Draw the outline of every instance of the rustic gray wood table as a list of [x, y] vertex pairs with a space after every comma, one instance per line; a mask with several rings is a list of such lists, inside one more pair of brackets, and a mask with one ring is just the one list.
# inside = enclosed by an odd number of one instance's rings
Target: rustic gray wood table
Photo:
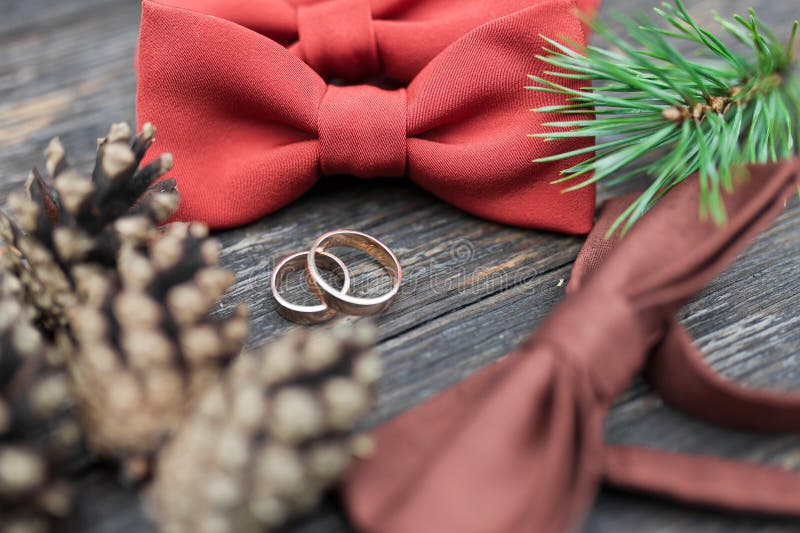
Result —
[[[257, 345], [292, 326], [277, 316], [268, 293], [268, 275], [277, 258], [306, 246], [318, 234], [341, 226], [364, 230], [382, 238], [401, 258], [408, 277], [398, 301], [379, 321], [382, 342], [379, 348], [386, 366], [380, 403], [364, 425], [369, 427], [402, 412], [510, 351], [564, 295], [564, 284], [582, 239], [500, 226], [468, 216], [401, 180], [329, 180], [293, 205], [250, 226], [219, 234], [224, 246], [223, 262], [236, 272], [239, 280], [219, 310], [223, 313], [236, 302], [250, 302], [253, 318], [250, 344]], [[137, 36], [140, 7], [134, 0], [0, 0], [0, 195], [21, 184], [31, 166], [43, 164], [41, 152], [50, 138], [59, 134], [78, 165], [91, 166], [96, 138], [104, 135], [110, 122], [134, 120], [135, 84], [132, 63]], [[682, 319], [712, 364], [721, 373], [750, 385], [800, 390], [800, 207], [795, 199], [773, 227], [723, 275], [682, 311]], [[791, 435], [769, 436], [715, 429], [669, 409], [644, 383], [635, 383], [613, 409], [605, 430], [610, 441], [637, 443], [678, 451], [717, 454], [800, 469], [800, 438]], [[641, 496], [603, 490], [581, 530], [588, 532], [690, 531], [799, 531], [800, 524], [786, 519], [767, 519], [693, 509]], [[64, 531], [87, 533], [132, 533], [155, 531], [142, 514], [133, 491], [121, 485], [109, 469], [91, 468], [82, 479], [79, 506]], [[697, 18], [712, 25], [711, 12], [742, 12], [752, 3], [775, 29], [787, 33], [790, 19], [800, 16], [798, 0], [686, 0]], [[314, 516], [287, 529], [293, 532], [344, 532], [352, 530], [331, 497]], [[649, 8], [656, 0], [606, 0], [603, 8]]]

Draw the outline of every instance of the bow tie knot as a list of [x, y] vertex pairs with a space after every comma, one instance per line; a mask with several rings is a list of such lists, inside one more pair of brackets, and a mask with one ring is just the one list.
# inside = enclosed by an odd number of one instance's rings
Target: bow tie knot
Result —
[[[659, 314], [637, 308], [626, 295], [607, 291], [604, 287], [590, 284], [586, 288], [574, 294], [548, 317], [531, 340], [543, 340], [554, 346], [575, 365], [586, 370], [591, 376], [599, 401], [609, 403], [619, 396], [629, 384], [634, 375], [641, 371], [651, 347], [662, 334], [662, 319]], [[587, 321], [582, 317], [593, 316], [593, 321]]]
[[367, 85], [351, 86], [329, 86], [320, 106], [318, 121], [320, 152], [320, 167], [324, 175], [350, 174], [361, 178], [384, 177], [401, 177], [405, 175], [407, 163], [407, 98], [405, 89], [387, 90]]
[[324, 78], [340, 78], [351, 81], [372, 77], [380, 73], [380, 64], [371, 8], [369, 0], [331, 0], [323, 2], [298, 6], [297, 14], [298, 31], [304, 60]]

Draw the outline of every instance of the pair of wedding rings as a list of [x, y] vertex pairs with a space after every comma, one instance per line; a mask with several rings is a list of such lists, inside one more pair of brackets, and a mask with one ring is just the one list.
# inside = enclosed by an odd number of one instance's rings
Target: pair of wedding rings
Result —
[[[271, 278], [271, 288], [279, 314], [289, 320], [306, 325], [323, 322], [331, 319], [338, 313], [361, 316], [379, 313], [388, 307], [398, 292], [402, 281], [402, 268], [395, 254], [385, 245], [373, 237], [361, 232], [350, 230], [337, 230], [322, 235], [314, 242], [309, 250], [292, 254], [280, 261], [273, 271]], [[391, 288], [388, 292], [375, 297], [358, 297], [348, 294], [351, 283], [350, 272], [342, 260], [326, 250], [336, 246], [343, 247], [352, 247], [368, 254], [380, 263], [391, 279]], [[306, 281], [310, 289], [321, 302], [317, 305], [300, 305], [291, 303], [279, 293], [279, 287], [289, 274], [305, 268]], [[320, 269], [330, 270], [338, 276], [342, 282], [341, 290], [334, 288], [322, 277]]]

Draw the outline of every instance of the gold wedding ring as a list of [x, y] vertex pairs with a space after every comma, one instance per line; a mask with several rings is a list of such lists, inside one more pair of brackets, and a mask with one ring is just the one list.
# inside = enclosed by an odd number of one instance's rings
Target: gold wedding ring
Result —
[[[307, 269], [309, 285], [316, 294], [331, 307], [338, 311], [351, 315], [363, 316], [378, 313], [384, 310], [389, 306], [399, 290], [402, 280], [402, 268], [395, 254], [385, 245], [376, 239], [364, 233], [350, 230], [338, 230], [321, 235], [312, 245], [307, 258]], [[380, 263], [389, 275], [392, 282], [391, 290], [379, 297], [363, 298], [348, 295], [346, 291], [339, 291], [334, 288], [323, 279], [316, 264], [315, 258], [329, 247], [342, 246], [355, 248], [369, 254]]]
[[[308, 325], [327, 321], [334, 317], [337, 311], [330, 307], [321, 299], [319, 305], [303, 305], [293, 304], [280, 295], [278, 288], [284, 280], [288, 274], [306, 268], [308, 252], [298, 252], [283, 259], [275, 268], [271, 277], [271, 288], [278, 311], [284, 318], [304, 325]], [[346, 265], [337, 257], [331, 254], [323, 252], [315, 255], [315, 260], [320, 266], [337, 274], [342, 281], [342, 291], [347, 292], [350, 286], [350, 276]]]
[[[362, 316], [378, 313], [386, 309], [392, 302], [399, 291], [402, 281], [402, 268], [395, 254], [383, 243], [371, 236], [361, 232], [350, 230], [336, 230], [320, 236], [312, 245], [309, 251], [293, 254], [281, 261], [274, 270], [271, 281], [271, 288], [279, 311], [285, 318], [303, 324], [312, 324], [328, 320], [339, 312], [349, 315]], [[346, 266], [339, 258], [326, 250], [335, 247], [350, 247], [365, 252], [381, 264], [391, 280], [391, 287], [388, 292], [374, 297], [358, 297], [348, 294], [350, 287], [350, 274]], [[314, 306], [301, 306], [290, 303], [278, 293], [278, 288], [286, 275], [304, 267], [306, 271], [306, 280], [313, 293], [320, 299], [321, 304]], [[320, 269], [330, 270], [338, 274], [343, 283], [341, 289], [334, 288], [322, 277]]]

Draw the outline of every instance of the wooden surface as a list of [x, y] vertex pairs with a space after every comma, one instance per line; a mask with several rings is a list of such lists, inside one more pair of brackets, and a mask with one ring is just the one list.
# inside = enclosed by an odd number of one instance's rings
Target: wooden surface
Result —
[[[250, 226], [218, 235], [224, 243], [224, 263], [237, 272], [239, 280], [219, 312], [242, 300], [252, 304], [252, 345], [256, 345], [291, 327], [276, 314], [267, 291], [271, 265], [286, 253], [305, 248], [316, 235], [341, 226], [364, 230], [384, 240], [401, 258], [407, 277], [398, 302], [379, 320], [386, 371], [380, 404], [364, 424], [367, 428], [407, 409], [510, 351], [563, 296], [562, 280], [566, 279], [582, 239], [500, 226], [465, 215], [402, 180], [328, 180], [293, 205]], [[138, 30], [139, 4], [131, 0], [0, 0], [0, 194], [22, 183], [30, 167], [43, 164], [42, 150], [51, 136], [60, 135], [76, 163], [90, 165], [96, 138], [103, 135], [111, 121], [134, 120], [135, 79], [131, 67]], [[776, 224], [730, 269], [682, 312], [682, 318], [716, 370], [750, 385], [800, 389], [800, 208], [794, 200]], [[609, 441], [638, 443], [670, 449], [754, 460], [800, 469], [800, 438], [791, 435], [769, 436], [719, 430], [693, 420], [664, 406], [646, 385], [636, 382], [611, 411], [606, 430]], [[693, 531], [798, 531], [799, 523], [698, 510], [639, 496], [603, 490], [583, 527], [584, 532]], [[63, 531], [86, 533], [133, 533], [154, 531], [142, 514], [133, 491], [120, 485], [111, 472], [95, 469], [83, 475], [79, 506]], [[286, 529], [295, 533], [347, 532], [351, 530], [333, 501], [326, 502], [313, 517]], [[752, 1], [763, 17], [785, 35], [789, 19], [800, 15], [795, 2]], [[710, 24], [710, 11], [742, 12], [750, 3], [739, 0], [686, 1], [692, 12]], [[606, 0], [605, 8], [649, 7], [655, 0]]]

